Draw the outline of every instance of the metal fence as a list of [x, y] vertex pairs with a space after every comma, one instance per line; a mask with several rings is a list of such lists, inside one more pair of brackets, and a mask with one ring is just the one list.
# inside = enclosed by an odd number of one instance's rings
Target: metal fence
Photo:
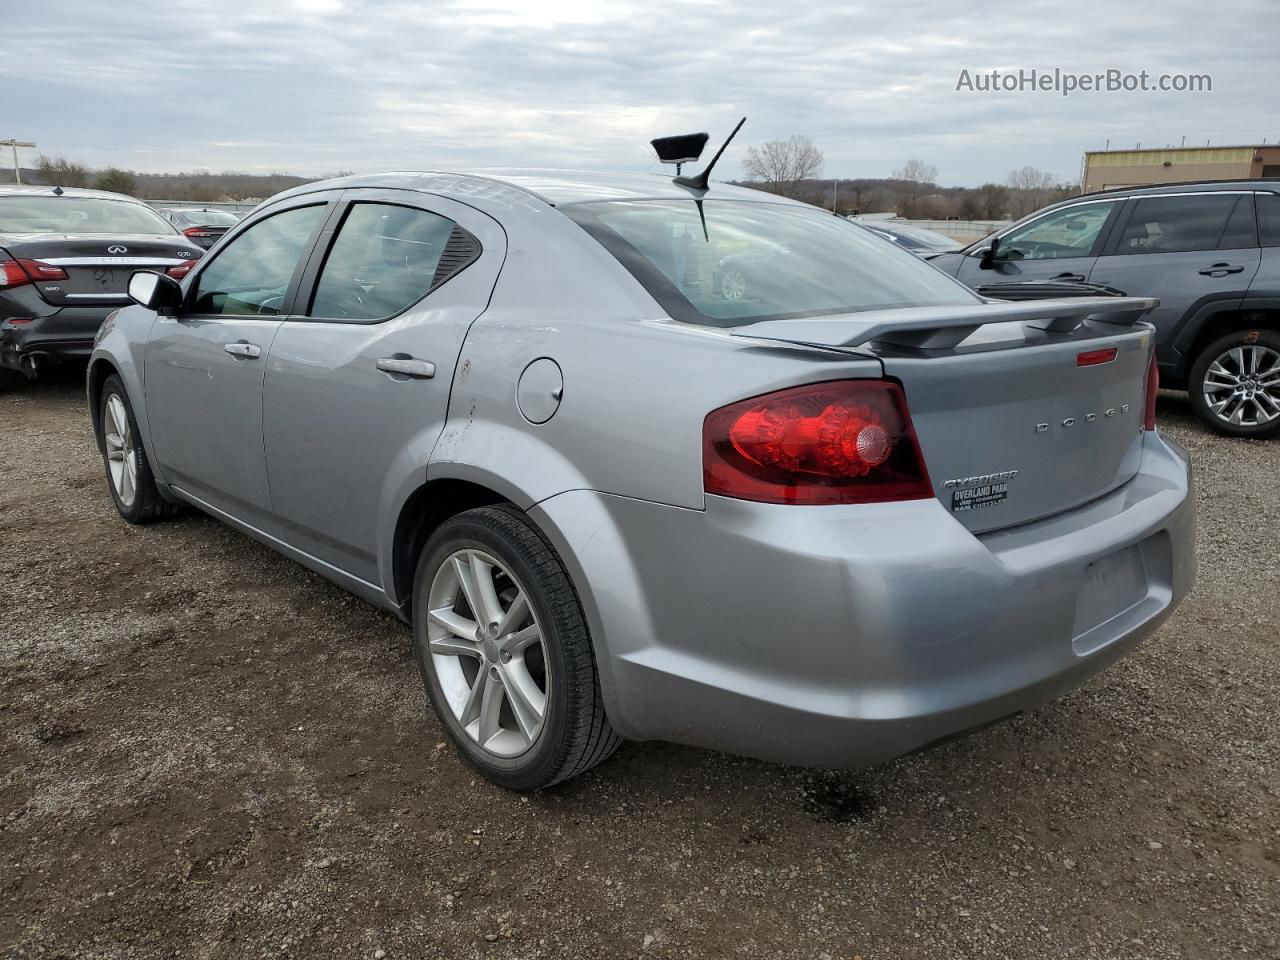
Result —
[[262, 200], [253, 200], [233, 202], [210, 202], [167, 200], [147, 200], [143, 202], [157, 209], [180, 208], [187, 208], [217, 210], [224, 210], [235, 213], [245, 213], [255, 208]]
[[968, 243], [985, 237], [1008, 225], [1012, 221], [1002, 220], [895, 220], [891, 222], [897, 222], [928, 229], [945, 235], [959, 242]]

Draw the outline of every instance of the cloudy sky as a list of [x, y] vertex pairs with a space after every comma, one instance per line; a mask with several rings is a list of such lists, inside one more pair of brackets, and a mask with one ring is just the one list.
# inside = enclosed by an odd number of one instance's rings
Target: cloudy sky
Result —
[[[0, 0], [4, 39], [0, 67], [0, 136], [36, 141], [44, 153], [152, 172], [198, 169], [302, 173], [515, 165], [644, 170], [651, 166], [650, 137], [706, 129], [715, 143], [743, 113], [750, 119], [716, 173], [725, 179], [741, 176], [741, 152], [750, 144], [803, 132], [824, 151], [826, 176], [884, 176], [913, 156], [936, 166], [943, 184], [967, 185], [1003, 179], [1012, 168], [1030, 164], [1065, 178], [1078, 177], [1082, 151], [1111, 146], [1275, 142], [1280, 136], [1275, 94], [1280, 87], [1280, 3], [1270, 0], [1095, 3], [1088, 0], [861, 2], [854, 0], [695, 0], [604, 3], [585, 0], [270, 0], [176, 3], [170, 0]], [[1076, 93], [956, 91], [960, 74], [1034, 69], [1089, 74], [1115, 70], [1212, 75], [1210, 93]]]

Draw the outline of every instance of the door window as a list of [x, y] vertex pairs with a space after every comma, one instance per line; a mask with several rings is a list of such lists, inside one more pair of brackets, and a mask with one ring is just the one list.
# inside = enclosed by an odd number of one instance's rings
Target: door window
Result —
[[449, 219], [425, 210], [383, 203], [362, 202], [351, 205], [323, 265], [309, 312], [312, 317], [345, 320], [381, 320], [400, 313], [470, 262], [479, 251], [478, 242]]
[[1222, 250], [1253, 248], [1258, 246], [1258, 234], [1254, 211], [1254, 203], [1252, 195], [1241, 195], [1228, 221], [1218, 246]]
[[1280, 246], [1280, 195], [1267, 193], [1257, 194], [1257, 210], [1262, 246], [1271, 247]]
[[1002, 261], [1057, 259], [1089, 256], [1108, 218], [1118, 201], [1080, 204], [1055, 211], [1010, 232], [1000, 239], [997, 258]]
[[1116, 254], [1149, 254], [1216, 250], [1239, 197], [1233, 194], [1211, 194], [1143, 198], [1138, 200], [1120, 238]]
[[199, 275], [192, 296], [191, 313], [204, 315], [273, 316], [280, 313], [293, 275], [314, 231], [326, 212], [326, 205], [318, 204], [285, 211], [262, 220], [249, 227], [220, 252]]

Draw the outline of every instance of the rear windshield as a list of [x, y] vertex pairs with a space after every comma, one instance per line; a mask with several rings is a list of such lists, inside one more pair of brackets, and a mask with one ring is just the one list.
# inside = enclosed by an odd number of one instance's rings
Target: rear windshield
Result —
[[73, 195], [51, 196], [16, 196], [0, 197], [0, 233], [11, 234], [51, 233], [80, 234], [173, 234], [175, 228], [151, 208], [139, 203]]
[[979, 301], [959, 283], [909, 253], [889, 245], [851, 222], [814, 208], [763, 202], [706, 200], [702, 204], [706, 225], [699, 216], [698, 203], [688, 200], [594, 202], [562, 206], [561, 210], [595, 237], [635, 276], [675, 320], [726, 327], [759, 321], [853, 312], [889, 307], [968, 304]]

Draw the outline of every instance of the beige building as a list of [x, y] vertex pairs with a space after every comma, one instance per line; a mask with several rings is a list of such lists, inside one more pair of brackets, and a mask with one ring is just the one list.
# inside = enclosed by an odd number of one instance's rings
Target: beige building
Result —
[[1256, 145], [1258, 146], [1202, 147], [1093, 151], [1085, 153], [1084, 192], [1170, 182], [1205, 180], [1248, 179], [1267, 177], [1280, 177], [1280, 145]]

